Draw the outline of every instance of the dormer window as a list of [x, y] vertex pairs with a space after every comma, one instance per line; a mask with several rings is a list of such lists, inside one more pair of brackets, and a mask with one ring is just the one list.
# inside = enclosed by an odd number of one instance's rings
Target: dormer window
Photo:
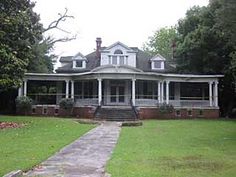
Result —
[[76, 63], [76, 68], [82, 68], [83, 66], [83, 61], [81, 60], [77, 60]]
[[120, 55], [110, 55], [109, 58], [109, 64], [114, 65], [127, 65], [128, 63], [128, 56]]
[[127, 46], [120, 42], [116, 42], [110, 46], [102, 49], [100, 52], [101, 52], [101, 57], [100, 64], [101, 66], [106, 65], [126, 66], [128, 65], [129, 66], [136, 67], [136, 57], [138, 50]]
[[157, 69], [161, 69], [162, 67], [162, 61], [154, 61], [154, 68]]
[[112, 63], [113, 65], [117, 65], [117, 56], [112, 56]]
[[165, 68], [165, 61], [166, 59], [160, 55], [159, 54], [150, 59], [151, 63], [151, 69], [154, 70], [164, 70]]
[[73, 66], [71, 66], [75, 69], [82, 69], [86, 68], [86, 63], [87, 59], [80, 53], [79, 53], [75, 56], [74, 56], [72, 60], [73, 60]]

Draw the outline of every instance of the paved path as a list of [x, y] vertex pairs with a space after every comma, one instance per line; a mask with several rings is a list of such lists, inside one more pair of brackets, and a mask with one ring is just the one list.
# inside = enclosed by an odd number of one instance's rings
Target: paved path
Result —
[[100, 177], [104, 176], [106, 162], [108, 161], [115, 146], [117, 142], [121, 128], [119, 123], [111, 122], [107, 122], [93, 129], [86, 134], [69, 145], [65, 147], [57, 153], [41, 164], [36, 168], [31, 171], [27, 172], [24, 176], [28, 176], [61, 177], [63, 176], [68, 177]]

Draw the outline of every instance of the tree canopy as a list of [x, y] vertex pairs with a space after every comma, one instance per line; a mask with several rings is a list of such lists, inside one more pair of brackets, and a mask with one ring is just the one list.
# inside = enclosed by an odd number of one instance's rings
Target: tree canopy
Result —
[[0, 91], [7, 88], [16, 87], [20, 85], [23, 76], [27, 68], [29, 61], [34, 59], [34, 54], [32, 49], [35, 43], [43, 39], [42, 32], [43, 29], [42, 24], [39, 23], [39, 17], [33, 10], [34, 4], [28, 0], [1, 0], [0, 3], [0, 58]]
[[152, 37], [151, 35], [148, 40], [144, 45], [143, 47], [144, 51], [145, 51], [153, 55], [158, 54], [160, 54], [167, 59], [171, 59], [173, 56], [173, 49], [175, 44], [175, 40], [177, 35], [177, 32], [175, 27], [169, 27], [171, 28], [166, 27], [162, 27], [164, 28], [161, 28], [154, 33]]
[[220, 92], [221, 106], [225, 115], [230, 114], [230, 110], [235, 106], [236, 95], [235, 91], [236, 85], [236, 42], [235, 38], [236, 22], [236, 1], [220, 0], [211, 0], [207, 7], [194, 7], [187, 11], [185, 18], [179, 20], [177, 29], [178, 33], [176, 56], [177, 60], [177, 68], [180, 73], [216, 74], [224, 74], [224, 78], [222, 81]]
[[[224, 115], [229, 115], [233, 107], [236, 107], [236, 32], [236, 0], [210, 0], [208, 5], [203, 7], [195, 6], [187, 11], [185, 17], [179, 20], [175, 28], [171, 27], [170, 28], [166, 27], [158, 30], [148, 39], [144, 46], [144, 50], [152, 54], [159, 53], [168, 59], [170, 59], [172, 54], [172, 47], [176, 47], [174, 55], [174, 61], [176, 61], [176, 72], [180, 73], [203, 74], [224, 74], [224, 78], [220, 81], [220, 100], [222, 111]], [[171, 45], [174, 40], [176, 45]]]
[[75, 36], [55, 39], [51, 36], [46, 37], [44, 34], [48, 31], [55, 29], [57, 29], [67, 33], [70, 33], [58, 27], [60, 23], [66, 21], [67, 18], [73, 18], [73, 16], [67, 15], [68, 10], [66, 9], [64, 13], [59, 15], [58, 19], [51, 22], [48, 27], [44, 28], [40, 21], [40, 16], [33, 11], [35, 4], [29, 0], [1, 0], [0, 3], [0, 70], [0, 92], [6, 90], [10, 88], [16, 88], [20, 86], [25, 72], [43, 72], [45, 73], [53, 71], [53, 65], [52, 60], [55, 56], [51, 52], [53, 49], [55, 43], [60, 42], [66, 42], [75, 39]]

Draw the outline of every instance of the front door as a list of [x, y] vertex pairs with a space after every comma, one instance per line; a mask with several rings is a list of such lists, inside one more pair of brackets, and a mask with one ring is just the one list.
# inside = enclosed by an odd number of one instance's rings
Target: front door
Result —
[[120, 105], [125, 104], [125, 85], [126, 85], [124, 81], [111, 81], [110, 86], [110, 98], [109, 100], [110, 104], [115, 105]]

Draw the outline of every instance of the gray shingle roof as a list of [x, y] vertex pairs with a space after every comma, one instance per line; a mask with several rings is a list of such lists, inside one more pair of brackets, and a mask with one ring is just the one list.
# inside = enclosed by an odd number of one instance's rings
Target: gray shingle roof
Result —
[[[56, 72], [61, 73], [78, 73], [90, 71], [95, 68], [100, 66], [100, 59], [96, 57], [96, 53], [95, 51], [85, 56], [87, 58], [86, 69], [73, 69], [72, 66], [72, 57], [70, 56], [65, 57], [61, 57], [60, 62], [68, 63], [66, 65], [57, 69]], [[174, 72], [175, 68], [166, 61], [165, 64], [165, 70], [163, 71], [155, 71], [151, 69], [151, 64], [150, 59], [154, 56], [152, 56], [145, 52], [141, 50], [136, 47], [130, 47], [131, 49], [136, 51], [137, 53], [137, 61], [136, 59], [137, 68], [142, 70], [145, 72]]]
[[62, 62], [71, 62], [71, 61], [73, 57], [74, 56], [62, 56], [59, 61]]

